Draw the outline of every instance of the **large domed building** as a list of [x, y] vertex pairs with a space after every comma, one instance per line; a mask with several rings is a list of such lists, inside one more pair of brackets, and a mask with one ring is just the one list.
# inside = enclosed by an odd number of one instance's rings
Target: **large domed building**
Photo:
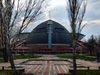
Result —
[[[27, 37], [26, 41], [23, 42], [23, 49], [27, 52], [28, 51], [34, 51], [36, 53], [68, 53], [72, 52], [72, 40], [71, 33], [69, 33], [69, 32], [65, 27], [58, 23], [52, 20], [48, 20], [40, 24], [35, 28], [32, 30], [32, 31]], [[17, 49], [19, 49], [22, 48], [21, 46], [20, 48]]]
[[70, 46], [72, 41], [71, 40], [71, 34], [67, 31], [69, 30], [64, 29], [66, 28], [64, 27], [60, 24], [54, 21], [50, 20], [46, 21], [42, 23], [39, 25], [34, 29], [33, 30], [28, 37], [27, 43], [26, 41], [25, 44], [48, 44], [49, 38], [48, 40], [49, 36], [48, 37], [49, 33], [49, 29], [48, 31], [49, 27], [49, 24], [47, 23], [51, 22], [51, 39], [52, 45], [55, 44], [65, 44], [69, 46], [69, 44]]

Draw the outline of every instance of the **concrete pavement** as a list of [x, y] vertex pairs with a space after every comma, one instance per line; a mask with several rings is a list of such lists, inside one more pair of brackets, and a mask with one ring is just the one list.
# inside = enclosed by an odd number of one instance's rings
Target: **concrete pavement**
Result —
[[[43, 55], [43, 57], [39, 58], [36, 59], [45, 59], [46, 60], [46, 59], [50, 61], [36, 61], [34, 60], [35, 61], [28, 59], [20, 59], [14, 60], [15, 64], [18, 66], [23, 66], [25, 68], [25, 72], [28, 73], [32, 73], [36, 75], [51, 75], [64, 74], [69, 73], [69, 69], [71, 65], [72, 67], [72, 59], [65, 59], [69, 61], [61, 61], [63, 60], [60, 61], [61, 58], [59, 58], [54, 55]], [[87, 61], [83, 60], [77, 59], [77, 64], [79, 64], [81, 66], [90, 66], [90, 69], [98, 69], [98, 68], [100, 65], [100, 63]], [[0, 63], [0, 66], [6, 66], [6, 67], [11, 65], [8, 63], [10, 62], [6, 63]], [[55, 60], [60, 60], [58, 61], [52, 61], [52, 59]], [[26, 62], [21, 64], [19, 63], [23, 62], [26, 61]]]

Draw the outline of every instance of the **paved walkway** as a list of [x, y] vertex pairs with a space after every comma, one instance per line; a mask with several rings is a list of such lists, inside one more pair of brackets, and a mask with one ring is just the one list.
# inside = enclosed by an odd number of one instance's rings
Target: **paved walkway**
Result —
[[[24, 66], [25, 67], [25, 71], [28, 73], [34, 73], [36, 75], [54, 75], [61, 74], [65, 74], [69, 72], [68, 69], [69, 71], [69, 66], [71, 63], [63, 61], [29, 61], [26, 63], [24, 64], [29, 64]], [[38, 59], [60, 59], [55, 56], [45, 55], [42, 57]], [[32, 64], [33, 64], [33, 65], [32, 66]]]
[[[72, 67], [72, 63], [71, 63], [73, 61], [71, 59], [67, 59], [68, 61], [33, 61], [31, 60], [26, 62], [22, 64], [19, 64], [20, 63], [27, 60], [28, 59], [17, 59], [16, 61], [15, 59], [15, 64], [18, 64], [21, 66], [23, 66], [25, 68], [25, 72], [28, 73], [32, 73], [36, 75], [50, 75], [65, 74], [69, 72], [69, 69], [71, 65]], [[79, 60], [78, 58], [77, 63], [78, 64], [82, 66], [90, 66], [90, 69], [98, 69], [98, 66], [100, 66], [100, 63], [87, 61], [83, 60]], [[46, 59], [53, 60], [51, 59], [55, 60], [58, 59], [56, 60], [60, 59], [59, 60], [62, 58], [59, 58], [54, 55], [45, 55], [42, 57], [37, 59]], [[8, 63], [0, 63], [0, 66], [10, 66], [10, 64]], [[68, 62], [70, 61], [71, 61], [71, 62]]]
[[99, 66], [100, 68], [100, 63], [94, 62], [92, 61], [88, 61], [77, 59], [77, 63], [81, 64], [83, 66], [89, 66], [91, 70], [92, 69], [98, 69]]
[[[34, 73], [35, 75], [55, 75], [55, 74], [61, 73], [61, 74], [65, 74], [68, 73], [69, 66], [68, 65], [65, 65], [65, 62], [64, 65], [61, 65], [62, 64], [62, 62], [59, 62], [59, 64], [57, 64], [58, 63], [57, 61], [55, 62], [54, 61], [43, 61], [43, 62], [42, 61], [37, 62], [37, 64], [39, 63], [40, 64], [41, 63], [42, 65], [25, 65], [25, 70], [27, 73]], [[36, 63], [36, 62], [30, 62], [30, 63]], [[60, 64], [61, 63], [61, 64]]]

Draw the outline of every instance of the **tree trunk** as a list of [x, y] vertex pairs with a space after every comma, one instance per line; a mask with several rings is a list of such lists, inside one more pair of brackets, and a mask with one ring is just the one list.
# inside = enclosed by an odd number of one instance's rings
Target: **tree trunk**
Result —
[[74, 39], [73, 40], [73, 75], [76, 75], [77, 66], [76, 61], [76, 43]]
[[5, 46], [4, 45], [4, 36], [3, 32], [4, 28], [3, 30], [3, 25], [2, 12], [3, 5], [2, 4], [2, 0], [0, 0], [0, 47], [2, 50], [4, 62], [8, 62], [8, 58]]
[[97, 62], [100, 62], [100, 53], [98, 51], [97, 54]]
[[10, 41], [8, 37], [7, 40], [7, 50], [9, 59], [13, 73], [13, 75], [18, 75], [17, 70], [16, 72], [16, 67], [15, 66], [13, 57], [11, 48], [10, 43]]
[[14, 62], [12, 53], [10, 48], [8, 48], [8, 53], [9, 59], [11, 66], [13, 73], [13, 75], [18, 75], [16, 70]]
[[92, 50], [89, 50], [89, 51], [90, 56], [94, 55], [93, 54]]
[[4, 62], [8, 62], [8, 57], [7, 50], [5, 49], [3, 49], [3, 56]]

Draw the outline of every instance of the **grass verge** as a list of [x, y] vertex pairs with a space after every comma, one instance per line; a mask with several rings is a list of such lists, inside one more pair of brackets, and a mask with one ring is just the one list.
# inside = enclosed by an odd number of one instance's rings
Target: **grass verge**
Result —
[[0, 61], [0, 62], [4, 62], [3, 58], [1, 56]]
[[[77, 75], [100, 75], [100, 70], [78, 70], [77, 73]], [[73, 75], [71, 74], [57, 74], [60, 75]]]
[[[23, 56], [19, 55], [18, 56], [14, 56], [14, 60], [17, 59], [23, 59], [34, 58], [38, 58], [42, 56], [34, 55], [35, 56], [27, 55]], [[4, 61], [3, 57], [0, 57], [0, 63], [3, 63]]]
[[[76, 55], [76, 59], [80, 59], [90, 61], [96, 61], [96, 58], [87, 57], [83, 55]], [[72, 59], [74, 57], [71, 55], [57, 55], [57, 57], [63, 58], [67, 58]]]
[[42, 56], [34, 56], [26, 55], [24, 56], [14, 56], [14, 59], [23, 59], [34, 58], [38, 58]]
[[12, 71], [10, 70], [0, 70], [0, 75], [12, 75]]
[[100, 75], [100, 70], [79, 70], [78, 72], [77, 70], [77, 75]]

